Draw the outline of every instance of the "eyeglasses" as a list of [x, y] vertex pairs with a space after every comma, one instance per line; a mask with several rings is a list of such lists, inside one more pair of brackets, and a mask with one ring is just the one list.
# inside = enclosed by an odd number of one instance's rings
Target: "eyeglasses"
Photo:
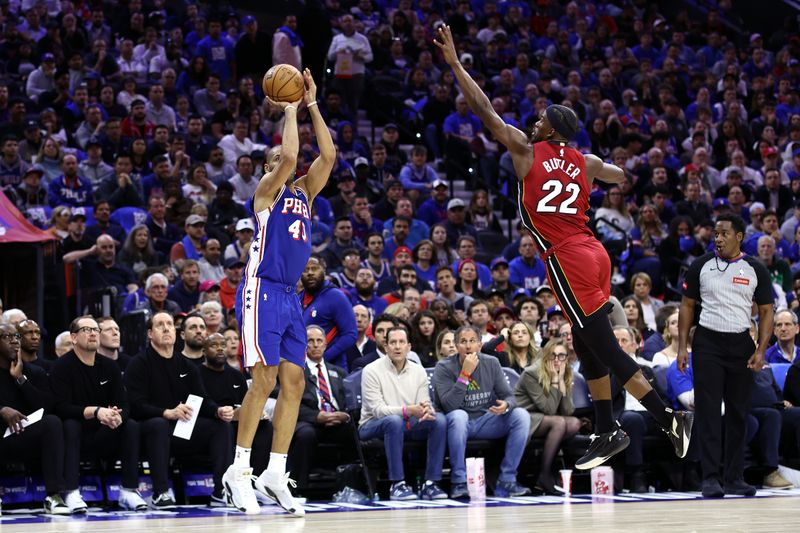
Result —
[[568, 355], [566, 352], [558, 352], [553, 354], [553, 358], [558, 360], [563, 361], [567, 359]]
[[20, 340], [22, 336], [18, 333], [3, 333], [1, 334], [0, 335], [0, 339], [2, 340], [6, 340], [14, 338], [15, 339]]
[[76, 333], [83, 333], [88, 334], [92, 333], [99, 334], [102, 330], [98, 327], [93, 327], [85, 326], [77, 329]]

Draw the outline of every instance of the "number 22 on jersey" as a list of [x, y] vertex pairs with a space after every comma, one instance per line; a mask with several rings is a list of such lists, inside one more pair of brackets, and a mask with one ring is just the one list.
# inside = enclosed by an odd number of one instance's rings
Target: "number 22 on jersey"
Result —
[[307, 242], [308, 238], [306, 230], [305, 225], [302, 220], [297, 220], [288, 227], [288, 231], [294, 240], [299, 240], [302, 238], [303, 242]]
[[[580, 191], [580, 186], [576, 183], [567, 183], [565, 186], [560, 180], [552, 179], [543, 183], [542, 187], [542, 191], [549, 191], [546, 195], [541, 198], [537, 204], [536, 211], [540, 213], [555, 213], [568, 214], [572, 215], [578, 212], [577, 208], [573, 206], [578, 198]], [[562, 201], [560, 203], [554, 200], [565, 191], [570, 195]]]

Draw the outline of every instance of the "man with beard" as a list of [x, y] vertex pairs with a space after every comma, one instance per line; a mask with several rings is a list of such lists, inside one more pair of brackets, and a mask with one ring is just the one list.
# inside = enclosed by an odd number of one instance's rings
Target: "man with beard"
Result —
[[119, 153], [114, 162], [114, 173], [101, 181], [98, 188], [95, 192], [95, 197], [98, 201], [102, 200], [108, 202], [113, 210], [123, 207], [141, 207], [143, 203], [143, 196], [142, 183], [138, 176], [131, 175], [133, 168], [131, 158], [128, 153]]
[[97, 353], [113, 361], [115, 361], [121, 372], [124, 372], [132, 357], [122, 351], [121, 343], [120, 328], [116, 321], [111, 317], [101, 317], [96, 320], [100, 329], [99, 342]]
[[208, 335], [205, 321], [201, 315], [196, 313], [190, 313], [184, 320], [181, 328], [180, 333], [184, 346], [181, 355], [187, 360], [199, 368], [203, 365], [204, 358], [203, 350], [205, 341]]
[[155, 125], [147, 120], [147, 114], [145, 101], [140, 98], [136, 98], [131, 103], [129, 116], [124, 118], [121, 123], [121, 130], [123, 136], [131, 138], [136, 137], [151, 138]]
[[0, 406], [0, 427], [5, 432], [5, 427], [11, 430], [11, 436], [0, 439], [0, 456], [4, 458], [3, 462], [16, 462], [22, 457], [39, 456], [47, 495], [44, 502], [44, 513], [64, 515], [70, 512], [60, 493], [64, 490], [63, 470], [64, 452], [63, 427], [60, 419], [49, 412], [37, 423], [23, 430], [22, 424], [32, 412], [43, 408], [49, 411], [52, 401], [49, 393], [47, 375], [43, 369], [25, 363], [20, 353], [20, 336], [11, 324], [0, 324]]
[[177, 227], [166, 220], [166, 204], [163, 195], [152, 195], [148, 201], [148, 216], [146, 223], [155, 248], [159, 252], [169, 256], [172, 246], [181, 239], [180, 231]]
[[302, 288], [301, 299], [304, 311], [303, 315], [306, 327], [313, 324], [323, 328], [329, 341], [325, 356], [326, 361], [345, 367], [346, 363], [345, 351], [356, 341], [357, 333], [352, 307], [344, 293], [325, 280], [325, 262], [320, 258], [312, 256], [307, 263], [301, 277]]
[[222, 181], [217, 187], [216, 196], [209, 207], [208, 226], [207, 230], [210, 236], [214, 236], [220, 239], [221, 244], [227, 245], [234, 238], [236, 225], [239, 220], [247, 218], [248, 215], [244, 206], [234, 201], [233, 196], [234, 189], [233, 185], [226, 181]]
[[345, 251], [342, 255], [342, 264], [338, 271], [330, 274], [331, 281], [348, 294], [355, 289], [357, 271], [359, 270], [360, 255], [358, 250], [352, 248]]
[[366, 243], [368, 236], [372, 233], [381, 233], [383, 226], [377, 219], [373, 218], [370, 212], [370, 204], [367, 196], [357, 194], [353, 202], [352, 211], [349, 217], [352, 227], [352, 234], [354, 238]]
[[182, 259], [187, 259], [196, 260], [200, 259], [203, 244], [207, 238], [205, 232], [205, 218], [196, 214], [192, 214], [187, 217], [185, 221], [184, 227], [186, 235], [183, 239], [172, 246], [170, 253], [170, 260], [173, 264]]
[[355, 290], [351, 291], [351, 301], [353, 306], [362, 305], [371, 311], [374, 316], [380, 315], [388, 305], [385, 299], [378, 296], [375, 290], [376, 285], [374, 275], [371, 268], [362, 266], [357, 272], [355, 282]]
[[345, 252], [351, 249], [355, 249], [359, 252], [364, 249], [359, 241], [353, 237], [353, 226], [348, 216], [341, 216], [336, 219], [334, 230], [334, 238], [324, 252], [326, 261], [332, 270], [340, 267], [344, 258]]
[[373, 272], [376, 281], [380, 282], [392, 275], [391, 266], [388, 260], [383, 258], [384, 242], [383, 236], [379, 233], [371, 233], [367, 235], [365, 242], [367, 247], [367, 257], [361, 263], [363, 267], [370, 268]]
[[220, 260], [222, 256], [220, 241], [214, 238], [209, 238], [204, 244], [202, 252], [202, 257], [198, 262], [200, 270], [200, 280], [212, 280], [217, 281], [222, 279], [224, 275], [224, 268]]
[[65, 501], [70, 513], [86, 513], [87, 507], [79, 492], [79, 472], [82, 447], [84, 452], [121, 459], [122, 469], [122, 487], [119, 500], [120, 505], [126, 510], [144, 510], [148, 506], [138, 493], [138, 475], [140, 432], [139, 424], [130, 418], [129, 404], [120, 369], [114, 362], [102, 357], [97, 357], [100, 329], [96, 321], [90, 316], [82, 316], [73, 320], [69, 328], [73, 349], [62, 356], [53, 364], [50, 374], [50, 386], [55, 398], [55, 411], [63, 421], [65, 446], [64, 469], [66, 496]]
[[110, 235], [114, 240], [118, 247], [125, 241], [126, 233], [123, 227], [110, 219], [111, 213], [111, 208], [109, 202], [101, 200], [96, 202], [93, 210], [96, 223], [85, 230], [85, 237], [89, 242], [94, 243], [100, 235]]
[[[392, 220], [391, 229], [391, 237], [386, 238], [384, 242], [384, 249], [383, 253], [385, 258], [393, 258], [397, 250], [404, 248], [409, 249], [410, 245], [407, 242], [409, 238], [411, 225], [411, 219], [406, 216], [397, 216]], [[397, 204], [400, 205], [400, 200]]]
[[[151, 505], [159, 510], [175, 506], [174, 495], [168, 485], [169, 455], [194, 455], [201, 453], [210, 458], [213, 467], [214, 491], [211, 496], [211, 506], [226, 506], [221, 479], [232, 452], [230, 434], [226, 424], [233, 419], [233, 407], [218, 407], [205, 391], [197, 366], [174, 352], [176, 333], [173, 318], [169, 313], [159, 312], [149, 318], [147, 326], [149, 343], [146, 349], [129, 364], [125, 374], [125, 383], [129, 392], [132, 408], [132, 415], [141, 422], [146, 443], [153, 481], [153, 493]], [[185, 403], [190, 393], [203, 398], [190, 440], [173, 437], [174, 427], [178, 420], [188, 421], [192, 415], [192, 408]]]
[[199, 299], [199, 268], [197, 262], [191, 259], [187, 259], [182, 262], [179, 269], [179, 273], [181, 278], [168, 292], [168, 297], [177, 303], [182, 311], [187, 313], [196, 307]]
[[50, 183], [48, 190], [48, 200], [51, 207], [55, 207], [61, 205], [67, 205], [72, 207], [81, 206], [91, 206], [93, 199], [92, 186], [91, 182], [77, 174], [78, 164], [76, 156], [72, 154], [68, 154], [63, 157], [61, 165], [63, 174], [58, 177]]
[[38, 357], [41, 340], [41, 331], [39, 326], [34, 320], [24, 319], [17, 326], [17, 331], [21, 336], [20, 340], [19, 357], [26, 365], [35, 365], [41, 368], [45, 371], [49, 371], [53, 361]]

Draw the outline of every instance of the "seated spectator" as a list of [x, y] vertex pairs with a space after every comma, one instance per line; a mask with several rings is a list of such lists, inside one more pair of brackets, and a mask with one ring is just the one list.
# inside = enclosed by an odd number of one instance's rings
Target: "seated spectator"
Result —
[[235, 259], [239, 261], [246, 262], [249, 251], [255, 232], [255, 228], [252, 219], [248, 218], [244, 218], [237, 221], [235, 228], [236, 239], [227, 246], [224, 253], [224, 260]]
[[168, 298], [169, 284], [167, 278], [163, 274], [156, 272], [147, 277], [144, 286], [143, 291], [132, 292], [127, 295], [123, 303], [123, 313], [126, 314], [140, 310], [148, 310], [151, 314], [160, 311], [165, 311], [175, 314], [183, 310], [176, 301]]
[[[396, 253], [400, 250], [405, 249], [411, 256], [411, 250], [409, 241], [410, 229], [412, 222], [410, 218], [406, 216], [396, 216], [391, 221], [391, 236], [385, 239], [384, 244], [383, 256], [386, 258], [395, 258]], [[398, 201], [398, 206], [402, 200], [402, 199]]]
[[367, 250], [367, 256], [362, 262], [362, 267], [366, 267], [372, 270], [375, 280], [379, 283], [392, 276], [391, 267], [388, 260], [383, 257], [383, 253], [385, 246], [383, 236], [379, 233], [371, 233], [367, 235], [365, 242]]
[[[236, 121], [231, 134], [226, 135], [219, 140], [218, 145], [223, 151], [225, 162], [231, 165], [236, 164], [238, 168], [241, 157], [245, 156], [249, 157], [252, 152], [256, 150], [267, 150], [267, 145], [254, 143], [247, 135], [249, 127], [249, 119], [246, 117], [240, 117]], [[244, 199], [249, 199], [252, 195]]]
[[132, 357], [124, 352], [121, 343], [120, 328], [116, 321], [111, 317], [101, 317], [96, 320], [100, 331], [97, 352], [100, 355], [115, 362], [119, 368], [121, 372], [124, 372]]
[[38, 356], [42, 337], [41, 333], [41, 329], [35, 321], [28, 319], [24, 319], [15, 326], [20, 336], [18, 357], [25, 365], [32, 366], [36, 366], [48, 373], [53, 361]]
[[[212, 401], [223, 408], [229, 408], [233, 410], [233, 417], [228, 428], [231, 434], [231, 443], [235, 440], [238, 428], [239, 410], [248, 389], [247, 381], [242, 373], [228, 364], [229, 359], [226, 354], [226, 337], [219, 333], [214, 333], [205, 338], [202, 349], [203, 363], [199, 368], [203, 385]], [[262, 420], [258, 422], [258, 427], [253, 443], [254, 452], [251, 456], [251, 461], [255, 472], [259, 474], [265, 469], [269, 456], [269, 448], [272, 441], [272, 430], [271, 423], [267, 420]], [[291, 471], [296, 475], [296, 470]]]
[[795, 341], [800, 329], [797, 316], [794, 312], [787, 309], [778, 309], [774, 315], [774, 320], [773, 333], [777, 341], [766, 350], [765, 358], [767, 363], [772, 364], [782, 364], [786, 363], [791, 364], [798, 360], [798, 354], [800, 354], [800, 347], [796, 346]]
[[328, 267], [332, 270], [340, 268], [346, 252], [355, 250], [359, 253], [363, 250], [363, 246], [357, 239], [353, 237], [353, 228], [350, 219], [346, 216], [341, 216], [335, 221], [334, 230], [334, 238], [326, 248], [324, 254]]
[[[32, 458], [40, 459], [46, 494], [44, 502], [44, 510], [46, 514], [61, 515], [68, 514], [75, 510], [76, 499], [72, 497], [73, 509], [69, 508], [61, 496], [65, 489], [64, 476], [64, 437], [61, 419], [52, 414], [53, 402], [49, 390], [47, 372], [39, 366], [25, 363], [19, 351], [20, 347], [20, 335], [12, 325], [3, 323], [0, 327], [0, 395], [3, 399], [0, 409], [1, 431], [11, 430], [11, 435], [0, 440], [0, 449], [4, 463]], [[39, 409], [45, 409], [46, 413], [40, 421], [27, 428], [23, 428], [22, 422], [32, 413]]]
[[435, 224], [442, 223], [447, 220], [447, 205], [449, 193], [449, 188], [447, 182], [436, 178], [431, 184], [431, 196], [420, 205], [416, 217], [431, 227]]
[[509, 280], [511, 284], [531, 290], [535, 289], [546, 282], [546, 277], [545, 266], [543, 262], [538, 256], [537, 250], [532, 237], [528, 234], [524, 234], [521, 238], [519, 248], [520, 255], [508, 262]]
[[[327, 346], [324, 331], [318, 325], [307, 326], [308, 347], [304, 368], [305, 388], [300, 405], [298, 417], [288, 455], [287, 462], [297, 484], [297, 489], [301, 494], [308, 489], [309, 472], [315, 461], [319, 443], [335, 443], [342, 451], [351, 449], [353, 436], [350, 416], [344, 411], [345, 405], [344, 379], [347, 374], [346, 370], [326, 362], [323, 356]], [[350, 451], [346, 456], [353, 456]]]
[[[363, 356], [353, 361], [350, 370], [353, 373], [371, 363], [379, 359], [386, 357], [386, 334], [388, 330], [394, 327], [403, 327], [401, 321], [393, 315], [386, 313], [374, 317], [372, 324], [372, 329], [374, 340], [374, 346], [369, 350], [365, 349]], [[413, 362], [421, 365], [419, 358], [415, 352], [409, 351], [407, 358]], [[389, 305], [388, 312], [391, 307]]]
[[155, 250], [167, 257], [171, 252], [171, 248], [181, 239], [181, 230], [166, 220], [166, 205], [164, 197], [160, 195], [150, 197], [148, 204], [148, 217], [146, 222]]
[[498, 220], [495, 216], [491, 205], [489, 196], [487, 190], [479, 189], [473, 194], [467, 209], [467, 222], [475, 227], [476, 231], [489, 231], [501, 234], [503, 233]]
[[183, 348], [180, 354], [184, 359], [191, 363], [199, 369], [202, 367], [204, 360], [204, 346], [206, 338], [209, 336], [204, 318], [198, 313], [192, 311], [183, 321], [179, 330], [180, 337], [182, 341]]
[[87, 207], [93, 204], [93, 188], [91, 182], [84, 178], [78, 175], [78, 164], [76, 156], [68, 154], [63, 157], [61, 164], [62, 174], [53, 180], [49, 185], [48, 200], [51, 207], [55, 207], [61, 205], [65, 205], [75, 207], [82, 206]]
[[64, 263], [73, 263], [81, 260], [82, 273], [81, 278], [81, 288], [92, 291], [112, 287], [116, 288], [118, 295], [124, 295], [128, 293], [135, 292], [138, 288], [133, 272], [123, 265], [116, 263], [116, 247], [114, 239], [107, 235], [101, 235], [94, 246], [86, 250], [75, 251], [64, 255]]
[[94, 244], [100, 235], [108, 235], [113, 238], [117, 247], [120, 248], [126, 239], [126, 233], [121, 225], [111, 220], [111, 207], [109, 203], [101, 200], [95, 203], [93, 209], [95, 224], [87, 227], [84, 236], [90, 243]]
[[351, 302], [353, 306], [362, 305], [366, 307], [374, 316], [381, 314], [389, 303], [384, 299], [378, 296], [375, 289], [376, 287], [375, 279], [372, 268], [362, 266], [357, 270], [354, 289], [350, 291]]
[[[477, 239], [470, 235], [463, 235], [458, 238], [456, 249], [459, 259], [452, 264], [453, 272], [458, 273], [461, 261], [469, 259], [474, 261], [477, 251]], [[492, 283], [492, 275], [490, 269], [482, 263], [475, 262], [477, 273], [478, 287], [482, 289], [489, 287]]]
[[[428, 238], [430, 233], [430, 229], [427, 224], [418, 218], [414, 217], [412, 198], [401, 198], [397, 200], [395, 208], [395, 217], [389, 219], [385, 221], [383, 226], [384, 234], [391, 233], [394, 238], [394, 242], [398, 244], [402, 243], [406, 246], [413, 248], [422, 240]], [[410, 223], [409, 231], [403, 240], [395, 234], [394, 220], [399, 217], [405, 217]], [[387, 248], [393, 252], [391, 246], [387, 241]]]
[[787, 435], [795, 447], [800, 442], [796, 439], [800, 433], [800, 409], [783, 400], [783, 394], [774, 377], [771, 368], [766, 367], [754, 374], [754, 385], [751, 403], [750, 416], [755, 417], [758, 422], [758, 431], [756, 435], [761, 461], [761, 466], [766, 473], [761, 484], [766, 489], [789, 489], [795, 486], [784, 478], [778, 470], [779, 460], [779, 448], [782, 433]]
[[55, 411], [63, 421], [64, 435], [64, 483], [66, 494], [65, 501], [70, 513], [85, 513], [88, 509], [79, 492], [79, 473], [82, 454], [121, 459], [122, 477], [119, 505], [126, 510], [146, 510], [147, 504], [138, 493], [138, 469], [140, 457], [140, 426], [130, 415], [130, 408], [120, 369], [114, 362], [102, 356], [97, 357], [100, 329], [96, 321], [90, 316], [82, 316], [73, 320], [69, 329], [74, 348], [62, 356], [53, 364], [50, 374], [50, 385], [55, 401]]
[[419, 278], [426, 282], [432, 287], [435, 285], [435, 276], [436, 266], [433, 262], [434, 256], [434, 246], [432, 242], [427, 239], [424, 239], [416, 245], [412, 251], [412, 259]]
[[224, 276], [224, 268], [222, 262], [222, 257], [220, 241], [214, 238], [209, 238], [204, 244], [202, 254], [202, 258], [197, 262], [200, 269], [200, 279], [204, 281], [211, 280], [216, 281], [221, 280]]
[[220, 303], [224, 309], [229, 310], [234, 309], [236, 292], [241, 281], [244, 271], [245, 263], [237, 258], [231, 258], [224, 261], [224, 276], [219, 283], [220, 287]]
[[655, 312], [664, 305], [663, 301], [657, 299], [650, 294], [653, 287], [652, 279], [647, 273], [641, 272], [637, 272], [631, 277], [630, 288], [639, 304], [642, 312], [641, 316], [643, 321], [650, 330], [656, 329], [655, 318]]
[[[652, 361], [655, 354], [665, 348], [666, 344], [661, 333], [666, 327], [667, 319], [679, 308], [674, 304], [666, 304], [656, 311], [655, 319], [657, 328], [650, 336], [645, 339], [639, 356], [644, 359]], [[627, 315], [627, 310], [623, 310], [625, 311]]]
[[370, 211], [371, 207], [367, 196], [361, 195], [358, 192], [353, 200], [352, 209], [349, 218], [352, 225], [353, 237], [361, 242], [366, 243], [369, 235], [373, 233], [381, 233], [383, 228], [382, 222], [373, 217]]
[[486, 266], [477, 263], [472, 259], [463, 259], [458, 262], [456, 290], [473, 299], [482, 299], [487, 296], [482, 290], [478, 289], [479, 281], [478, 277], [481, 266]]
[[209, 300], [202, 303], [199, 307], [199, 311], [205, 323], [207, 331], [210, 334], [224, 331], [226, 324], [226, 319], [223, 313], [223, 308], [219, 302], [213, 300]]
[[[172, 315], [159, 311], [148, 320], [147, 328], [149, 341], [145, 351], [131, 361], [126, 370], [125, 381], [132, 407], [131, 416], [140, 422], [143, 429], [153, 483], [153, 494], [151, 505], [156, 508], [167, 508], [175, 505], [175, 498], [168, 484], [169, 457], [202, 453], [208, 457], [212, 465], [214, 481], [214, 490], [211, 496], [211, 505], [227, 506], [223, 491], [222, 476], [227, 466], [233, 460], [233, 449], [228, 424], [234, 417], [233, 406], [218, 407], [205, 391], [198, 367], [174, 352], [176, 332]], [[189, 420], [192, 416], [192, 408], [185, 403], [190, 393], [203, 398], [191, 437], [187, 440], [172, 436], [177, 420]]]
[[258, 178], [254, 174], [254, 167], [252, 158], [249, 152], [239, 155], [234, 161], [237, 169], [237, 173], [227, 181], [233, 186], [234, 191], [233, 200], [245, 206], [249, 200], [253, 198], [259, 182]]
[[161, 263], [159, 255], [156, 251], [150, 238], [150, 232], [147, 226], [143, 224], [138, 224], [131, 228], [130, 232], [125, 238], [117, 257], [118, 262], [126, 266], [138, 276], [142, 274], [147, 268], [155, 267]]
[[677, 359], [678, 349], [678, 333], [679, 313], [678, 309], [674, 309], [668, 317], [661, 335], [665, 344], [665, 348], [654, 354], [652, 361], [652, 366], [669, 366]]
[[505, 339], [509, 363], [509, 367], [521, 375], [525, 369], [532, 365], [538, 359], [540, 352], [536, 340], [536, 335], [529, 325], [524, 322], [518, 321], [512, 324], [502, 335]]
[[207, 238], [205, 231], [206, 219], [198, 214], [192, 214], [185, 218], [184, 230], [186, 234], [184, 238], [176, 243], [171, 247], [169, 255], [171, 263], [175, 264], [180, 260], [188, 259], [196, 261], [200, 259], [203, 244]]
[[535, 487], [547, 494], [559, 494], [564, 491], [557, 491], [552, 468], [553, 462], [563, 442], [578, 433], [581, 422], [573, 416], [572, 390], [573, 382], [572, 369], [567, 361], [568, 351], [563, 340], [553, 339], [544, 348], [541, 357], [523, 371], [514, 390], [514, 397], [518, 407], [527, 410], [530, 414], [530, 437], [544, 437], [545, 441], [541, 462], [540, 473]]
[[463, 315], [472, 302], [474, 298], [457, 291], [457, 281], [450, 266], [440, 266], [436, 272], [437, 297], [442, 299], [452, 306], [456, 313], [461, 312]]
[[188, 259], [181, 262], [178, 268], [180, 279], [169, 290], [168, 297], [176, 302], [183, 312], [190, 312], [197, 305], [199, 297], [199, 267], [197, 261], [192, 259]]
[[403, 458], [403, 443], [406, 433], [411, 440], [427, 440], [427, 461], [422, 497], [429, 500], [444, 499], [447, 495], [438, 485], [442, 475], [447, 429], [447, 423], [443, 414], [435, 411], [428, 393], [427, 375], [422, 367], [408, 362], [407, 357], [410, 347], [407, 330], [395, 326], [387, 331], [387, 356], [373, 362], [364, 368], [362, 376], [362, 405], [358, 436], [363, 440], [378, 438], [383, 440], [389, 468], [389, 478], [392, 482], [390, 490], [390, 500], [414, 500], [418, 497], [405, 481]]
[[415, 145], [411, 152], [411, 161], [402, 168], [399, 175], [399, 179], [410, 199], [416, 204], [429, 197], [434, 183], [438, 178], [437, 174], [433, 167], [427, 163], [427, 147], [420, 145]]
[[435, 341], [439, 332], [439, 327], [436, 319], [432, 312], [428, 310], [423, 310], [413, 315], [411, 322], [412, 328], [411, 332], [412, 346], [413, 350], [417, 353], [423, 366], [427, 368], [434, 367], [438, 361], [435, 351]]
[[301, 278], [303, 291], [300, 296], [304, 312], [303, 318], [307, 326], [314, 324], [323, 328], [329, 341], [325, 354], [326, 361], [344, 368], [347, 364], [346, 357], [346, 351], [356, 340], [356, 329], [352, 306], [343, 292], [325, 281], [325, 263], [315, 256], [309, 259]]
[[437, 365], [432, 380], [439, 406], [446, 415], [449, 454], [451, 466], [451, 499], [468, 497], [465, 456], [467, 439], [496, 439], [507, 437], [498, 480], [494, 490], [495, 497], [514, 497], [528, 495], [531, 490], [518, 483], [516, 478], [517, 470], [527, 443], [531, 421], [529, 415], [524, 409], [516, 407], [516, 403], [497, 359], [479, 353], [481, 333], [475, 326], [463, 326], [456, 331], [455, 338], [459, 356], [441, 360]]
[[343, 253], [341, 266], [338, 271], [329, 273], [330, 280], [347, 294], [350, 294], [355, 288], [356, 279], [357, 273], [360, 268], [360, 254], [357, 249], [351, 248]]
[[456, 198], [452, 198], [447, 204], [447, 220], [444, 224], [447, 233], [449, 244], [452, 246], [457, 247], [460, 237], [465, 236], [470, 236], [477, 241], [477, 230], [470, 224], [466, 223], [466, 214], [465, 210], [466, 206], [463, 200]]

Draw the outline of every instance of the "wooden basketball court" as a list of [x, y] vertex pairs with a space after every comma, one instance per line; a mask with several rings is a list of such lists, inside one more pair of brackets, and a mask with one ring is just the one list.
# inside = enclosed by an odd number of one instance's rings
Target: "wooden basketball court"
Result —
[[491, 498], [484, 503], [442, 502], [424, 502], [425, 509], [412, 502], [376, 502], [368, 506], [347, 506], [317, 503], [308, 504], [306, 518], [292, 518], [273, 507], [264, 507], [261, 516], [247, 516], [224, 509], [211, 510], [197, 506], [180, 508], [174, 512], [130, 513], [92, 511], [85, 517], [45, 517], [21, 510], [6, 512], [0, 518], [0, 529], [3, 533], [100, 532], [119, 533], [150, 530], [162, 533], [184, 533], [226, 531], [240, 533], [289, 533], [304, 530], [320, 532], [367, 533], [374, 532], [389, 533], [455, 530], [470, 533], [536, 531], [772, 531], [798, 531], [796, 520], [800, 489], [786, 491], [760, 491], [757, 498], [728, 497], [721, 500], [704, 500], [695, 493], [672, 493], [641, 495], [626, 495], [592, 500], [591, 496], [582, 495], [571, 498], [539, 497], [520, 498], [516, 501]]

